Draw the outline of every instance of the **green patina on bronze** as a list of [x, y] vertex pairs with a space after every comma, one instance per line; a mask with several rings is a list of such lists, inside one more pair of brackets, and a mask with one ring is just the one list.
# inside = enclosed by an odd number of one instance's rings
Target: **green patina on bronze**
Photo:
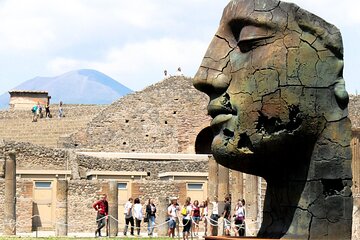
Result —
[[224, 10], [220, 25], [207, 51], [194, 80], [194, 86], [210, 96], [208, 110], [213, 119], [211, 124], [214, 134], [212, 145], [212, 151], [217, 162], [229, 168], [264, 177], [268, 184], [264, 208], [263, 220], [258, 236], [275, 238], [322, 239], [351, 239], [352, 199], [351, 151], [350, 147], [351, 127], [347, 112], [348, 96], [343, 78], [343, 51], [341, 35], [337, 28], [294, 4], [271, 0], [234, 0], [229, 3]]

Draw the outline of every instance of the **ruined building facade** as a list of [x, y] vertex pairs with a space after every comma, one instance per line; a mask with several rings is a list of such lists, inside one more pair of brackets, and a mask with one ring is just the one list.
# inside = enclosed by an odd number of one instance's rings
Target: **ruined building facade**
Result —
[[[143, 204], [149, 198], [154, 198], [158, 208], [158, 223], [165, 222], [165, 208], [169, 197], [178, 197], [181, 205], [187, 196], [200, 201], [218, 196], [220, 201], [231, 192], [232, 199], [246, 198], [247, 234], [254, 235], [260, 223], [263, 198], [266, 188], [266, 182], [261, 178], [232, 171], [217, 164], [210, 154], [209, 143], [211, 139], [211, 133], [207, 128], [211, 119], [206, 115], [207, 97], [192, 87], [192, 79], [179, 77], [164, 80], [141, 91], [126, 96], [107, 106], [75, 105], [64, 105], [65, 118], [40, 119], [37, 123], [32, 123], [30, 110], [13, 110], [0, 112], [0, 200], [0, 215], [4, 216], [5, 200], [5, 162], [14, 152], [16, 160], [16, 233], [30, 233], [36, 230], [51, 231], [59, 235], [75, 235], [81, 233], [94, 233], [96, 212], [91, 206], [101, 193], [107, 193], [111, 198], [116, 213], [112, 213], [119, 221], [111, 231], [123, 232], [123, 205], [129, 197], [140, 197]], [[359, 196], [359, 169], [360, 161], [358, 152], [359, 142], [357, 103], [358, 97], [351, 97], [349, 111], [353, 124], [353, 169], [354, 217], [353, 232], [357, 235]], [[0, 232], [4, 234], [5, 228], [4, 220], [0, 219]], [[166, 229], [161, 227], [157, 230], [160, 235], [165, 233]], [[56, 106], [51, 105], [51, 111], [56, 111]]]

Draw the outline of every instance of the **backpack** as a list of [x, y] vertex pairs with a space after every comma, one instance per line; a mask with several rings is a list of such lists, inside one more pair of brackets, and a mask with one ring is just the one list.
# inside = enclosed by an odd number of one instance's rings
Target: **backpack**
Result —
[[37, 108], [35, 105], [34, 108], [33, 106], [31, 110], [33, 114], [34, 113], [36, 112], [36, 108]]
[[181, 215], [186, 216], [187, 214], [187, 208], [184, 206], [181, 210], [180, 214], [181, 212]]

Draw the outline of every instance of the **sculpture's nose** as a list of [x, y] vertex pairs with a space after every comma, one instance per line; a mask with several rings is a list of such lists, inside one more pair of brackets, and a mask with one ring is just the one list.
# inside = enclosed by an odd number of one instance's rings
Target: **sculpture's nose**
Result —
[[211, 95], [214, 93], [221, 93], [225, 92], [230, 83], [230, 79], [229, 74], [225, 74], [229, 72], [229, 66], [230, 68], [229, 59], [229, 52], [232, 50], [227, 42], [223, 38], [219, 38], [216, 34], [211, 43], [195, 76], [193, 82], [194, 87], [199, 90], [206, 93], [206, 94]]
[[227, 75], [220, 71], [211, 69], [204, 66], [200, 66], [194, 78], [193, 83], [194, 87], [200, 91], [201, 91], [209, 95], [211, 95], [215, 93], [221, 93], [225, 92], [228, 87], [230, 81], [230, 77], [227, 76]]

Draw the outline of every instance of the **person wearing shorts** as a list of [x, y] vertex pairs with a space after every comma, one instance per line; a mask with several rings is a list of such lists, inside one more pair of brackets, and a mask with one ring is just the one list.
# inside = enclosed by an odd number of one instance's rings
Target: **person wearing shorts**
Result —
[[177, 204], [177, 199], [175, 198], [171, 200], [171, 203], [168, 208], [167, 212], [169, 219], [169, 223], [168, 236], [171, 237], [172, 235], [173, 239], [175, 237], [175, 233], [176, 223], [178, 216], [179, 207]]
[[186, 214], [183, 214], [183, 240], [187, 240], [189, 239], [189, 235], [191, 228], [192, 224], [193, 208], [190, 203], [189, 199], [187, 199], [185, 203], [184, 208], [186, 208]]

